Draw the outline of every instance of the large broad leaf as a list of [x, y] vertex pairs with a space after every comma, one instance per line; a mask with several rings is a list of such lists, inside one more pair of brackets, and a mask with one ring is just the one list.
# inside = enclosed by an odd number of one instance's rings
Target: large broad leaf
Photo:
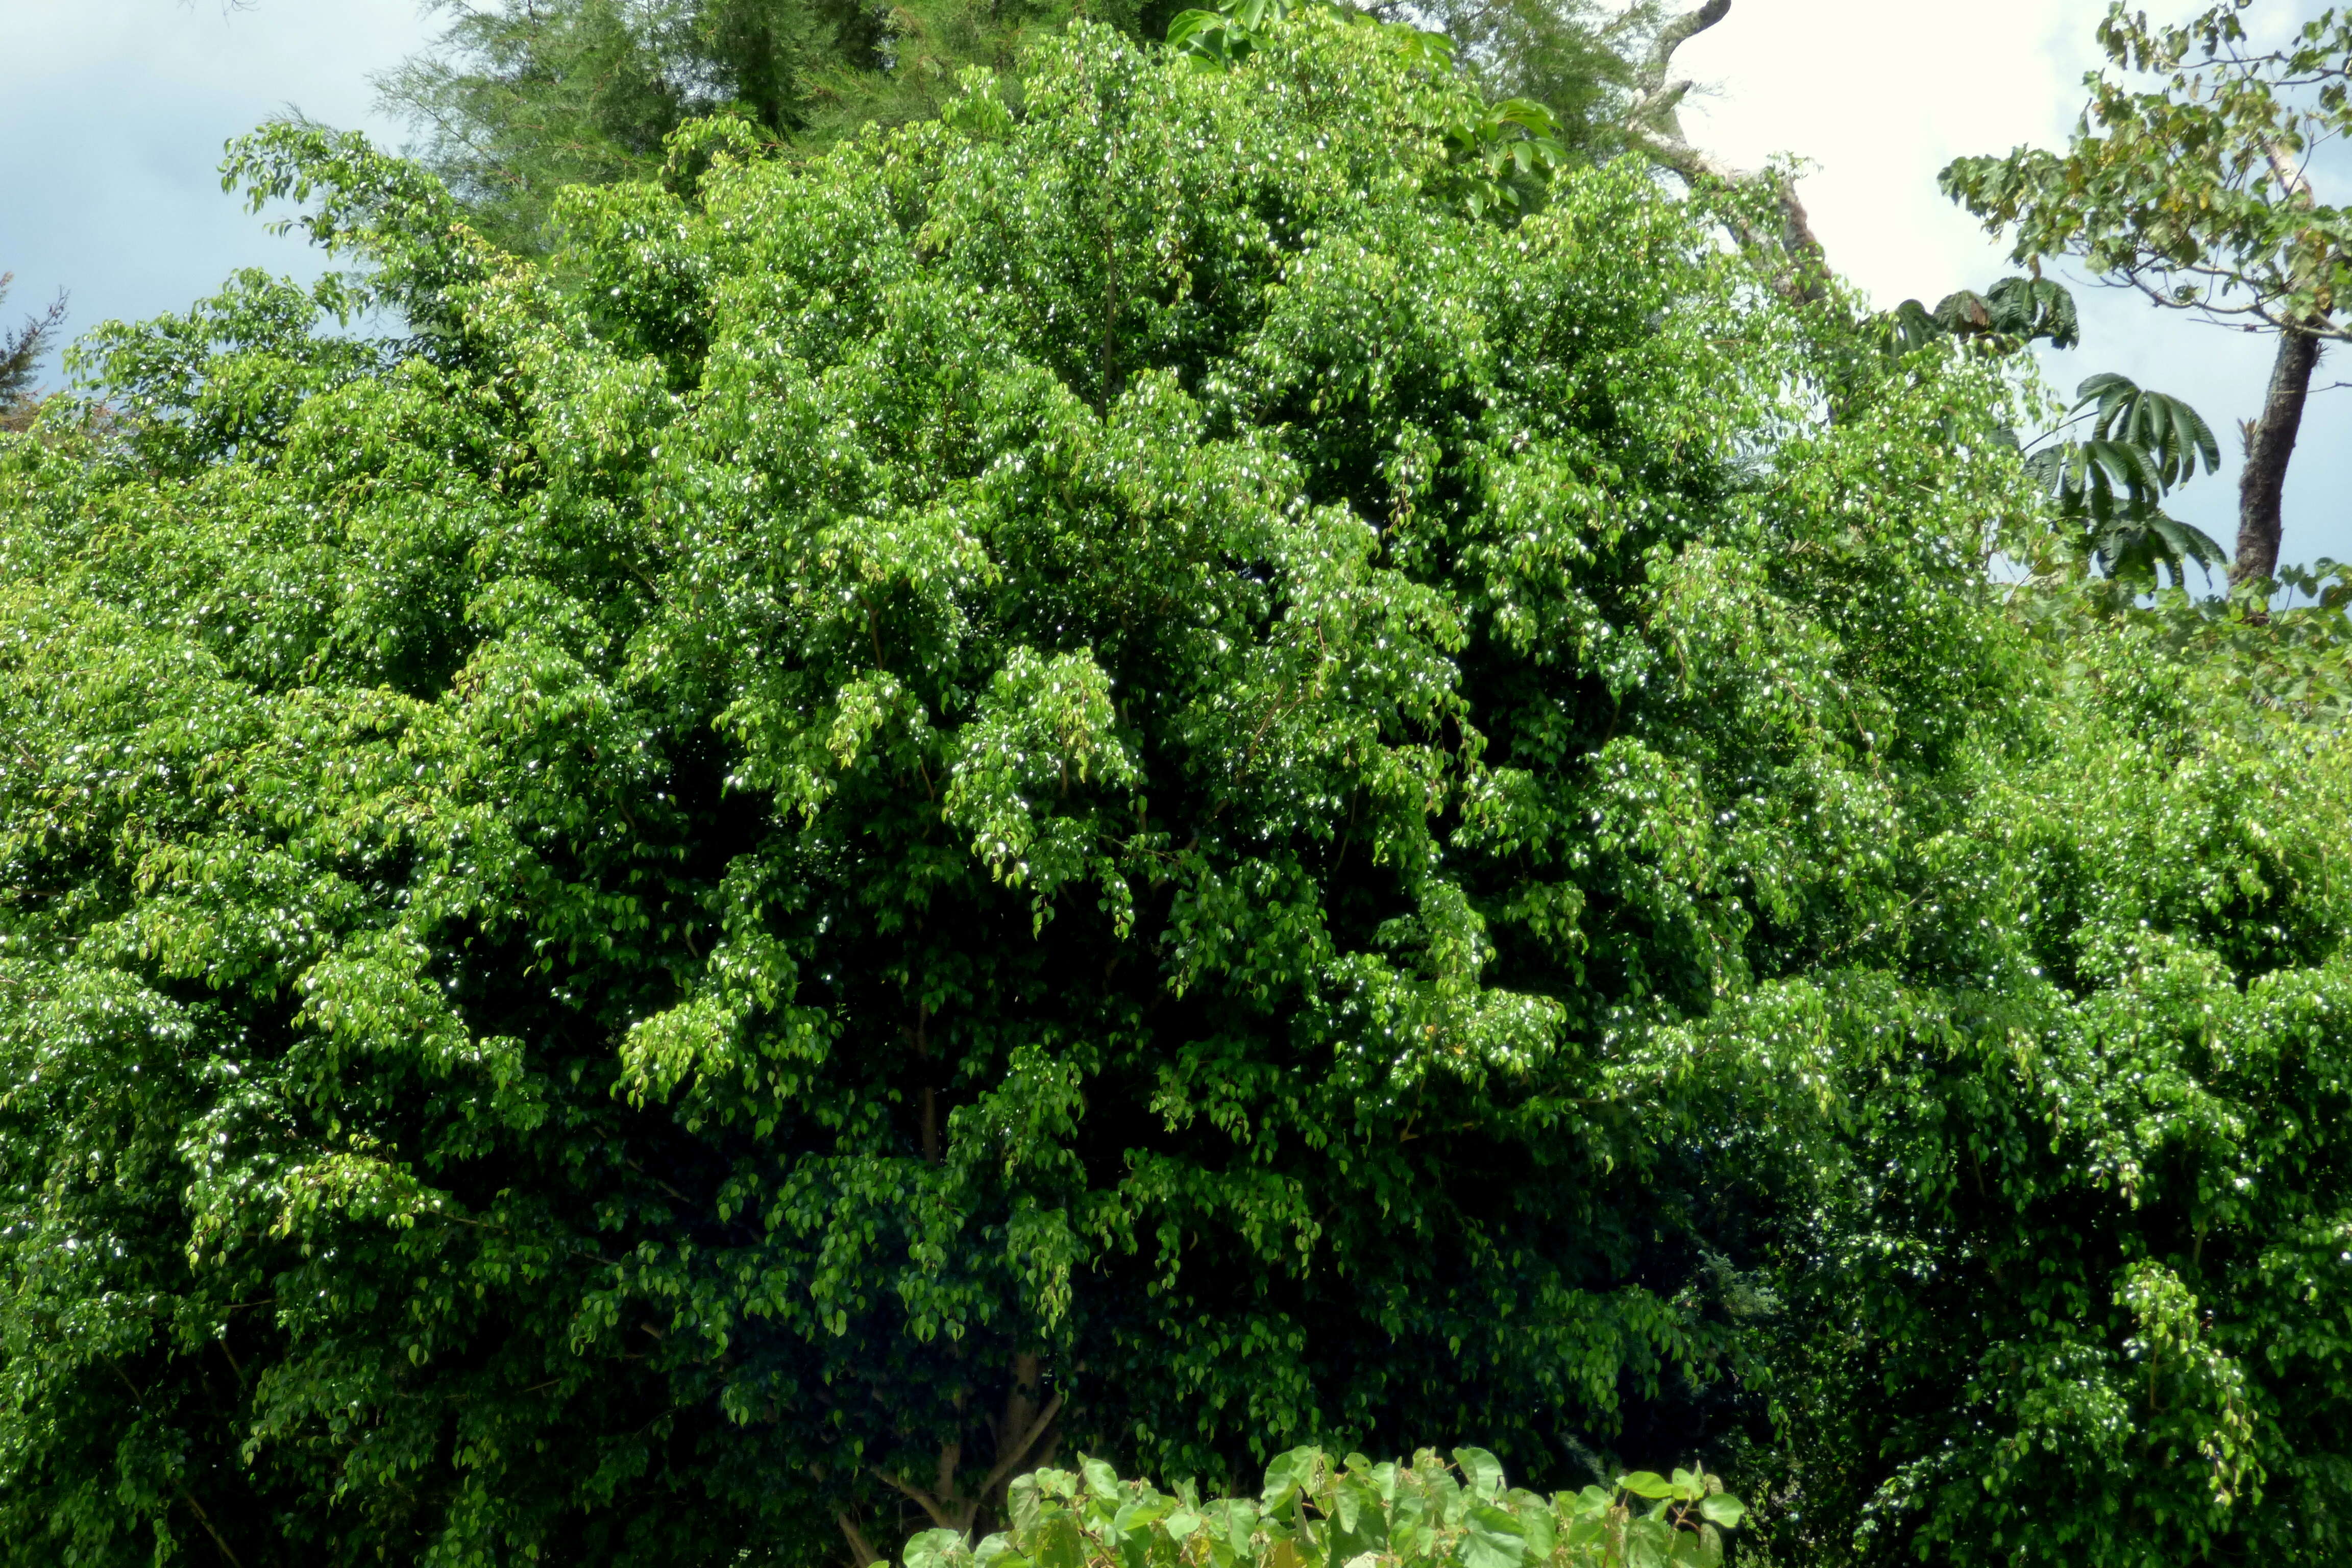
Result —
[[1724, 1528], [1736, 1528], [1744, 1517], [1747, 1509], [1739, 1499], [1728, 1493], [1717, 1493], [1702, 1500], [1699, 1511], [1707, 1521]]
[[1263, 1510], [1269, 1514], [1276, 1513], [1311, 1484], [1316, 1467], [1324, 1460], [1321, 1450], [1309, 1447], [1301, 1447], [1278, 1455], [1269, 1463], [1265, 1472], [1260, 1502]]
[[1518, 1568], [1528, 1558], [1528, 1542], [1523, 1527], [1509, 1512], [1488, 1502], [1472, 1502], [1465, 1519], [1467, 1530], [1463, 1547], [1464, 1568]]
[[908, 1541], [902, 1553], [903, 1568], [940, 1568], [950, 1555], [963, 1544], [961, 1533], [947, 1529], [934, 1529], [916, 1534]]
[[1453, 1458], [1462, 1473], [1468, 1489], [1480, 1499], [1493, 1499], [1502, 1486], [1504, 1472], [1500, 1462], [1490, 1451], [1476, 1447], [1464, 1447], [1454, 1450]]

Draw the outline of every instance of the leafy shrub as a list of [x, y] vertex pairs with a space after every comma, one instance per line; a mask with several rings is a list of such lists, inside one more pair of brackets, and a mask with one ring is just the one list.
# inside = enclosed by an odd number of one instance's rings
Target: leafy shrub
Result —
[[1259, 1497], [1202, 1500], [1189, 1484], [1165, 1495], [1144, 1482], [1122, 1479], [1101, 1459], [1085, 1459], [1077, 1472], [1041, 1469], [1012, 1485], [1010, 1527], [974, 1544], [956, 1531], [938, 1529], [914, 1536], [903, 1554], [904, 1568], [1286, 1568], [1302, 1563], [1359, 1568], [1664, 1568], [1670, 1564], [1713, 1565], [1724, 1561], [1722, 1531], [1736, 1527], [1747, 1510], [1714, 1477], [1678, 1468], [1670, 1478], [1644, 1471], [1550, 1498], [1505, 1485], [1502, 1465], [1484, 1449], [1456, 1449], [1450, 1466], [1432, 1450], [1422, 1449], [1409, 1466], [1301, 1447], [1276, 1457]]

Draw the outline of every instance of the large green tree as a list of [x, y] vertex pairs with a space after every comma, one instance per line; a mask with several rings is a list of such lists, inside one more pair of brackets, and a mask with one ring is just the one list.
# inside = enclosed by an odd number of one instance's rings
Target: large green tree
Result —
[[[1828, 953], [1874, 963], [2017, 694], [1972, 563], [1982, 520], [2022, 493], [2011, 454], [1930, 434], [1992, 395], [1978, 366], [1922, 360], [1868, 407], [1823, 424], [1804, 335], [1748, 270], [1633, 170], [1573, 172], [1525, 223], [1474, 217], [1459, 130], [1481, 106], [1398, 34], [1309, 15], [1227, 73], [1083, 29], [1047, 47], [1018, 115], [982, 83], [939, 120], [803, 162], [761, 157], [739, 120], [689, 131], [672, 181], [572, 191], [548, 272], [483, 244], [438, 183], [352, 140], [282, 126], [245, 147], [233, 171], [364, 268], [310, 292], [252, 277], [187, 314], [85, 342], [120, 424], [8, 445], [0, 560], [0, 1535], [15, 1561], [108, 1563], [232, 1551], [238, 1561], [812, 1562], [996, 1507], [1011, 1472], [1076, 1448], [1213, 1480], [1309, 1436], [1380, 1450], [1481, 1437], [1530, 1480], [1582, 1482], [1589, 1453], [1676, 1458], [1764, 1430], [1744, 1367], [1761, 1233], [1724, 1185], [1769, 1144], [1685, 1096], [1669, 1029]], [[410, 337], [357, 341], [331, 317], [372, 300], [397, 307]]]

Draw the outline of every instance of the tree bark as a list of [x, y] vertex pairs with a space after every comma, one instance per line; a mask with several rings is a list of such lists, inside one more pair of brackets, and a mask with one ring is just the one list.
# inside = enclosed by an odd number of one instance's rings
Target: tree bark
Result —
[[2282, 534], [2282, 501], [2284, 484], [2298, 436], [2312, 376], [2319, 357], [2321, 340], [2306, 331], [2282, 331], [2263, 413], [2246, 430], [2244, 468], [2241, 479], [2240, 526], [2229, 577], [2231, 584], [2276, 577]]

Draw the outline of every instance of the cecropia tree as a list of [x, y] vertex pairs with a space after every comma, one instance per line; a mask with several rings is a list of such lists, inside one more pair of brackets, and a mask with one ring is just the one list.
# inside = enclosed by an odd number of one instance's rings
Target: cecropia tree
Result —
[[2332, 7], [2294, 28], [2276, 48], [2254, 47], [2241, 19], [2252, 0], [2225, 0], [2184, 25], [2158, 26], [2116, 0], [2098, 32], [2112, 66], [2161, 77], [2160, 86], [2138, 92], [2105, 75], [2094, 77], [2082, 125], [2063, 154], [2034, 149], [1956, 161], [1941, 175], [1945, 189], [1996, 230], [2013, 227], [2018, 261], [2071, 254], [2095, 274], [2137, 288], [2157, 304], [2277, 334], [2274, 366], [2259, 416], [2242, 423], [2245, 450], [2232, 582], [2268, 581], [2278, 574], [2284, 487], [2323, 345], [2352, 337], [2352, 211], [2321, 201], [2309, 178], [2310, 153], [2352, 128], [2352, 15]]

